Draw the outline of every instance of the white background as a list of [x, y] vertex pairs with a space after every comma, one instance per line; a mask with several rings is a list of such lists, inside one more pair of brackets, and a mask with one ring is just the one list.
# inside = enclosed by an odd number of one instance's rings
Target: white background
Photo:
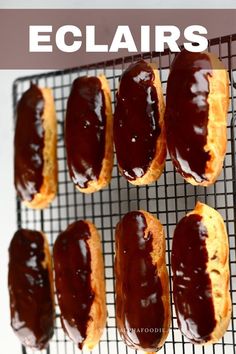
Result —
[[[21, 354], [21, 349], [18, 340], [12, 332], [10, 326], [7, 282], [8, 245], [11, 238], [16, 229], [15, 204], [15, 193], [13, 187], [13, 130], [12, 107], [12, 84], [15, 78], [21, 76], [38, 72], [36, 71], [16, 70], [14, 71], [0, 70], [0, 167], [0, 184], [1, 188], [0, 207], [1, 228], [0, 237], [0, 352], [7, 354]], [[113, 8], [204, 8], [236, 8], [236, 0], [207, 0], [190, 1], [186, 0], [179, 1], [171, 0], [160, 1], [154, 0], [138, 0], [134, 1], [128, 0], [107, 1], [103, 0], [97, 1], [74, 1], [70, 0], [60, 1], [40, 0], [19, 1], [1, 0], [0, 8]]]

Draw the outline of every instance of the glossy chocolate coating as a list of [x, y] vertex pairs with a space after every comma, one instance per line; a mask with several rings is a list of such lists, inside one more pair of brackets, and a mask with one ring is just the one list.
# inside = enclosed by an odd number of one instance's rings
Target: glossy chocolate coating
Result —
[[209, 152], [203, 149], [207, 142], [209, 105], [208, 101], [209, 89], [209, 78], [212, 74], [212, 69], [209, 57], [203, 53], [192, 53], [184, 50], [177, 55], [172, 65], [167, 86], [166, 112], [165, 116], [167, 136], [167, 144], [173, 162], [178, 172], [184, 177], [193, 177], [197, 183], [205, 181], [206, 164], [210, 157]]
[[82, 349], [83, 343], [87, 336], [87, 326], [90, 319], [89, 314], [94, 297], [94, 293], [91, 287], [91, 256], [89, 247], [87, 241], [91, 236], [88, 224], [83, 221], [77, 221], [70, 225], [67, 229], [59, 235], [54, 245], [54, 257], [55, 275], [56, 287], [59, 305], [61, 312], [61, 321], [63, 329], [79, 348]]
[[157, 267], [152, 263], [151, 252], [153, 251], [152, 242], [153, 235], [150, 232], [144, 237], [147, 226], [145, 216], [140, 212], [131, 212], [126, 214], [117, 226], [116, 231], [116, 257], [115, 261], [116, 279], [116, 314], [118, 329], [123, 340], [131, 347], [147, 351], [155, 351], [158, 349], [162, 334], [164, 321], [164, 306], [161, 298], [163, 290], [160, 279], [157, 275]]
[[49, 270], [42, 265], [45, 261], [44, 240], [43, 236], [40, 232], [22, 229], [15, 233], [9, 248], [9, 264], [8, 283], [10, 299], [11, 321], [11, 325], [14, 331], [24, 345], [36, 349], [41, 349], [46, 348], [50, 339], [53, 335], [54, 315], [54, 306], [51, 289]]
[[114, 117], [114, 138], [117, 157], [119, 165], [123, 171], [122, 172], [128, 180], [134, 180], [145, 175], [156, 153], [156, 142], [160, 133], [158, 103], [158, 98], [154, 84], [155, 76], [152, 67], [142, 60], [130, 65], [124, 72], [121, 77], [120, 85], [117, 94], [117, 100]]
[[89, 181], [94, 181], [98, 180], [102, 167], [102, 162], [104, 158], [105, 150], [105, 136], [106, 124], [105, 103], [105, 99], [100, 80], [96, 77], [78, 77], [73, 83], [72, 89], [68, 100], [66, 117], [65, 132], [67, 155], [67, 159], [70, 175], [75, 185], [81, 188], [86, 188]]
[[192, 214], [183, 218], [178, 224], [175, 230], [174, 235], [172, 250], [173, 289], [175, 306], [179, 328], [188, 339], [195, 343], [203, 343], [208, 341], [215, 327], [216, 323], [212, 296], [212, 288], [210, 278], [207, 272], [208, 253], [206, 248], [207, 230], [202, 221], [202, 217], [196, 214]]
[[43, 168], [44, 162], [43, 158], [44, 140], [44, 133], [43, 120], [42, 116], [44, 111], [44, 98], [39, 88], [35, 85], [31, 84], [30, 88], [23, 94], [17, 106], [17, 117], [14, 143], [15, 155], [14, 161], [15, 179], [15, 188], [21, 200], [26, 201], [32, 201], [35, 195], [40, 192], [40, 189], [43, 183]]

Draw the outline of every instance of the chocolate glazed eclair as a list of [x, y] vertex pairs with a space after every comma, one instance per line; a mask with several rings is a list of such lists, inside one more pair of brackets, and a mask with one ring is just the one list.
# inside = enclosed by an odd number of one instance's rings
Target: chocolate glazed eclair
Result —
[[215, 210], [204, 204], [198, 202], [194, 210], [185, 216], [178, 224], [174, 233], [172, 252], [173, 288], [174, 300], [178, 324], [181, 331], [192, 343], [199, 344], [206, 344], [218, 342], [227, 329], [230, 320], [231, 312], [231, 302], [229, 290], [229, 250], [227, 232], [221, 215]]
[[31, 230], [21, 229], [15, 233], [9, 248], [9, 263], [8, 284], [10, 299], [11, 321], [11, 326], [23, 345], [33, 349], [41, 350], [47, 347], [49, 341], [53, 335], [54, 318], [55, 316], [54, 310], [53, 283], [51, 260], [48, 243], [44, 234], [40, 232]]
[[63, 232], [58, 237], [54, 245], [54, 260], [56, 289], [61, 315], [61, 320], [62, 326], [65, 332], [74, 343], [81, 349], [85, 346], [91, 350], [98, 342], [103, 332], [106, 323], [107, 313], [106, 308], [104, 270], [102, 253], [100, 239], [99, 235], [94, 225], [88, 221], [77, 221], [72, 224]]
[[57, 132], [56, 117], [54, 101], [51, 89], [45, 88], [40, 88], [33, 84], [31, 84], [30, 88], [23, 94], [17, 106], [17, 113], [15, 134], [14, 143], [14, 177], [15, 187], [18, 195], [25, 205], [31, 208], [41, 209], [47, 207], [50, 202], [54, 199], [57, 189], [57, 159], [56, 154]]
[[135, 185], [143, 185], [151, 183], [159, 178], [163, 170], [166, 156], [166, 141], [164, 123], [164, 112], [165, 108], [163, 95], [158, 70], [143, 60], [130, 65], [124, 72], [121, 77], [119, 88], [117, 94], [117, 100], [114, 117], [114, 139], [119, 169], [122, 175], [124, 175], [129, 182]]
[[79, 77], [74, 81], [68, 101], [67, 107], [65, 127], [65, 139], [67, 155], [67, 160], [70, 176], [79, 191], [86, 193], [90, 193], [95, 192], [103, 188], [110, 182], [113, 164], [113, 123], [111, 103], [111, 97], [109, 85], [104, 75], [100, 75], [97, 77]]
[[167, 85], [166, 108], [165, 118], [168, 149], [173, 163], [177, 171], [191, 184], [196, 185], [207, 186], [215, 182], [222, 169], [226, 148], [227, 138], [226, 134], [227, 120], [227, 113], [229, 102], [229, 83], [228, 74], [223, 65], [212, 53], [192, 53], [184, 50], [177, 55], [172, 64]]
[[169, 332], [170, 319], [169, 284], [167, 270], [165, 262], [165, 239], [163, 227], [159, 221], [150, 214], [144, 211], [135, 211], [127, 213], [116, 227], [116, 233], [115, 237], [116, 247], [115, 264], [116, 286], [116, 316], [118, 329], [121, 336], [125, 343], [132, 348], [149, 352], [153, 352], [159, 350], [163, 345]]

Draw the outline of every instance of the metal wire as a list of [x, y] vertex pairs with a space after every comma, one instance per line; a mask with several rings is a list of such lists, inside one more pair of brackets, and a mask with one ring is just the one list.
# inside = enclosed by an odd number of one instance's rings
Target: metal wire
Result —
[[[69, 177], [67, 169], [63, 136], [63, 126], [66, 104], [72, 82], [77, 76], [105, 74], [111, 87], [113, 109], [115, 100], [115, 94], [121, 73], [131, 62], [142, 58], [148, 61], [156, 63], [159, 69], [163, 88], [165, 94], [169, 68], [174, 56], [167, 50], [162, 54], [154, 52], [107, 61], [82, 67], [19, 78], [14, 82], [13, 91], [14, 113], [18, 101], [22, 94], [29, 86], [30, 80], [42, 87], [48, 86], [53, 89], [56, 106], [58, 123], [58, 137], [59, 186], [57, 197], [49, 208], [42, 211], [27, 210], [17, 199], [17, 227], [30, 228], [43, 231], [47, 234], [51, 248], [58, 234], [76, 219], [89, 219], [95, 223], [101, 235], [104, 257], [106, 285], [106, 297], [109, 316], [104, 334], [99, 344], [92, 352], [100, 354], [139, 353], [125, 346], [121, 340], [116, 328], [115, 313], [114, 274], [113, 262], [114, 258], [114, 229], [116, 224], [124, 214], [131, 210], [142, 209], [149, 211], [158, 217], [164, 226], [166, 234], [166, 258], [170, 279], [172, 318], [170, 333], [164, 346], [160, 353], [208, 353], [228, 353], [236, 354], [236, 243], [235, 239], [236, 223], [236, 116], [235, 112], [236, 94], [235, 74], [236, 64], [236, 35], [232, 35], [214, 39], [209, 41], [209, 50], [216, 53], [229, 69], [230, 83], [230, 104], [228, 118], [228, 145], [223, 171], [214, 186], [206, 188], [200, 187], [194, 187], [187, 183], [175, 172], [168, 155], [165, 169], [161, 177], [156, 183], [142, 187], [136, 187], [128, 183], [119, 174], [116, 161], [113, 170], [113, 176], [110, 185], [105, 189], [91, 195], [85, 195], [76, 191]], [[173, 231], [177, 222], [189, 211], [193, 209], [197, 199], [217, 209], [222, 215], [226, 223], [229, 237], [230, 253], [230, 284], [233, 307], [231, 323], [223, 339], [216, 344], [206, 348], [192, 345], [183, 337], [178, 329], [175, 311], [173, 305], [170, 259]], [[77, 350], [61, 329], [57, 299], [55, 299], [56, 311], [55, 333], [48, 350], [43, 353], [52, 354], [74, 354]], [[32, 351], [22, 348], [22, 354], [28, 354]]]

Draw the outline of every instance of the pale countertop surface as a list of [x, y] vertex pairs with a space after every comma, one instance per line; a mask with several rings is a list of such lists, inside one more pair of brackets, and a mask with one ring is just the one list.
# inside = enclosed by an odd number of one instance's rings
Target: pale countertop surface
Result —
[[[1, 330], [0, 333], [1, 353], [14, 354], [20, 354], [21, 350], [20, 343], [11, 330], [10, 325], [7, 280], [8, 248], [11, 237], [16, 230], [15, 199], [15, 192], [13, 186], [13, 125], [12, 102], [12, 84], [16, 77], [33, 74], [39, 71], [16, 70], [0, 71], [0, 97], [1, 107], [0, 130], [0, 164], [1, 168], [0, 179], [1, 188], [2, 192], [0, 200], [1, 229], [0, 242], [0, 282], [1, 286], [0, 307], [0, 326]], [[169, 0], [161, 1], [148, 0], [144, 1], [132, 1], [122, 0], [113, 2], [113, 6], [111, 6], [111, 1], [100, 0], [99, 2], [95, 0], [86, 2], [68, 0], [66, 1], [52, 1], [48, 0], [34, 1], [9, 1], [2, 0], [0, 8], [49, 8], [118, 8], [138, 8], [142, 7], [149, 8], [185, 8], [190, 7], [197, 8], [236, 8], [236, 0], [219, 0], [209, 1], [205, 0], [191, 1], [191, 7], [188, 0], [182, 1]]]

